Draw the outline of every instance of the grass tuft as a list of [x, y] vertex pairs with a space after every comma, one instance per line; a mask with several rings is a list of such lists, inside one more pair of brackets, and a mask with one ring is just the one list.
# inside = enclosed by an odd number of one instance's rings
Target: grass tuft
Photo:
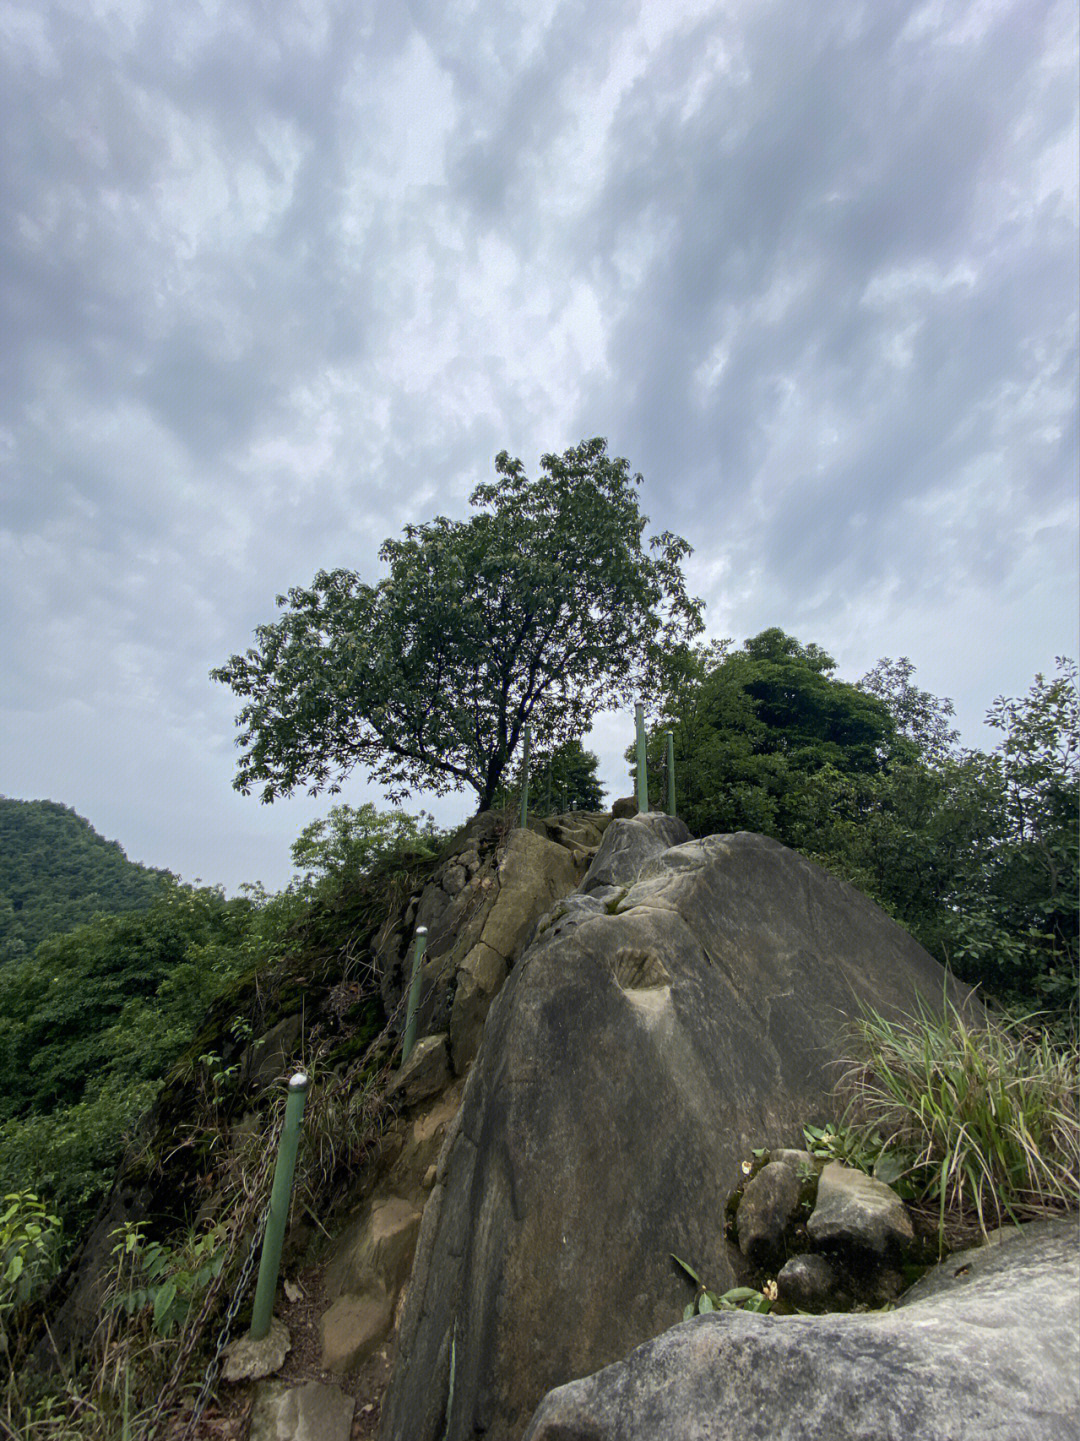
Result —
[[1032, 1021], [972, 1023], [947, 999], [940, 1013], [921, 1006], [916, 1016], [890, 1022], [872, 1009], [855, 1023], [853, 1054], [845, 1059], [838, 1092], [847, 1102], [843, 1126], [856, 1137], [901, 1160], [908, 1192], [916, 1203], [935, 1210], [942, 1243], [962, 1238], [976, 1227], [984, 1236], [990, 1227], [1064, 1212], [1080, 1206], [1080, 1108], [1077, 1089], [1080, 1057], [1076, 1045], [1056, 1046], [1033, 1028]]

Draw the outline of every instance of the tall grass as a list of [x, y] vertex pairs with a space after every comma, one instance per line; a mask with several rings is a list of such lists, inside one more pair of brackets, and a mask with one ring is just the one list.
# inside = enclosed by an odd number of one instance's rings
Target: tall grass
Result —
[[873, 1144], [902, 1162], [908, 1193], [917, 1204], [936, 1210], [940, 1238], [953, 1242], [976, 1228], [985, 1235], [989, 1227], [1066, 1211], [1080, 1206], [1080, 1106], [1078, 1102], [1078, 1048], [1054, 1045], [1028, 1022], [971, 1022], [947, 999], [939, 1013], [921, 1005], [916, 1016], [892, 1022], [871, 1009], [856, 1022], [853, 1054], [845, 1059], [838, 1091], [847, 1102], [843, 1125], [868, 1145]]

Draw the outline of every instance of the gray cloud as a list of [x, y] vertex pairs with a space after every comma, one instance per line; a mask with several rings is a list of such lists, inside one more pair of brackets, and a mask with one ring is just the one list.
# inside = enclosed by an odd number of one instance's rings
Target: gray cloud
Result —
[[[880, 654], [908, 651], [969, 718], [1075, 642], [1077, 415], [1076, 19], [1071, 5], [1044, 0], [948, 5], [881, 0], [831, 9], [803, 0], [745, 3], [485, 5], [471, 12], [417, 0], [407, 8], [330, 0], [212, 7], [42, 5], [33, 10], [0, 0], [0, 644], [4, 645], [0, 790], [68, 801], [150, 860], [209, 878], [282, 880], [288, 840], [312, 812], [303, 800], [266, 813], [230, 794], [232, 703], [206, 673], [272, 615], [274, 594], [336, 564], [375, 574], [379, 542], [407, 522], [464, 512], [468, 493], [503, 446], [526, 460], [600, 432], [645, 475], [644, 509], [697, 546], [693, 571], [717, 631], [743, 636], [777, 622], [833, 649], [854, 675]], [[624, 740], [609, 720], [596, 733], [614, 781]], [[995, 650], [969, 640], [993, 616]]]

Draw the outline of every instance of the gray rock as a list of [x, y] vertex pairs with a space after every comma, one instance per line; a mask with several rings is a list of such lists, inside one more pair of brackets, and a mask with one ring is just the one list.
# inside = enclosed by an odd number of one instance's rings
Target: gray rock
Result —
[[443, 873], [441, 885], [444, 891], [452, 897], [458, 895], [467, 883], [468, 877], [465, 867], [459, 864], [452, 864], [447, 867]]
[[613, 803], [611, 812], [613, 820], [626, 819], [632, 818], [638, 814], [638, 806], [636, 794], [616, 799]]
[[776, 1278], [779, 1298], [801, 1310], [818, 1313], [828, 1309], [837, 1278], [832, 1266], [826, 1258], [818, 1254], [804, 1253], [790, 1258], [779, 1271]]
[[387, 1091], [388, 1098], [406, 1106], [415, 1105], [441, 1092], [451, 1080], [448, 1034], [423, 1036], [415, 1045], [407, 1061], [391, 1082]]
[[552, 1390], [544, 1399], [521, 1441], [850, 1441], [1064, 1441], [1080, 1433], [1080, 1333], [1077, 1326], [1078, 1250], [1075, 1221], [1034, 1227], [1001, 1245], [954, 1256], [930, 1273], [894, 1311], [818, 1317], [781, 1317], [734, 1313], [704, 1315], [676, 1327], [599, 1373]]
[[581, 892], [588, 894], [604, 886], [629, 886], [638, 880], [647, 862], [661, 856], [671, 847], [690, 840], [690, 833], [684, 822], [659, 812], [640, 813], [632, 819], [614, 820], [606, 829], [598, 849], [581, 884]]
[[[679, 1319], [689, 1296], [668, 1255], [684, 1257], [720, 1292], [738, 1284], [718, 1218], [718, 1199], [736, 1187], [748, 1137], [778, 1146], [824, 1107], [844, 1017], [865, 1000], [890, 1016], [910, 1011], [918, 994], [940, 1003], [945, 973], [910, 937], [861, 894], [773, 841], [742, 834], [681, 844], [654, 858], [615, 913], [587, 914], [563, 933], [553, 924], [523, 954], [491, 1007], [476, 1060], [427, 1201], [381, 1425], [384, 1441], [518, 1440], [531, 1414], [549, 1388], [617, 1360]], [[670, 983], [627, 991], [617, 982], [612, 963], [622, 949], [659, 958]], [[673, 824], [660, 815], [645, 822], [613, 822], [606, 832]], [[453, 1402], [447, 1419], [451, 1344], [455, 1353]]]
[[287, 1387], [284, 1383], [264, 1382], [257, 1386], [253, 1403], [249, 1436], [251, 1441], [349, 1441], [355, 1404], [355, 1400], [333, 1385], [311, 1382], [295, 1387]]
[[393, 1318], [391, 1299], [379, 1292], [361, 1296], [348, 1295], [339, 1297], [324, 1313], [320, 1319], [321, 1362], [324, 1369], [340, 1374], [351, 1371], [369, 1357], [389, 1332]]
[[762, 1267], [772, 1265], [783, 1256], [785, 1231], [795, 1215], [799, 1204], [800, 1186], [794, 1170], [783, 1162], [770, 1160], [747, 1184], [737, 1210], [737, 1229], [740, 1250], [754, 1266]]
[[911, 1220], [900, 1197], [883, 1182], [838, 1162], [832, 1162], [825, 1166], [819, 1179], [816, 1203], [807, 1224], [807, 1231], [815, 1245], [855, 1247], [882, 1256], [914, 1245], [915, 1237]]
[[247, 1333], [235, 1339], [225, 1348], [222, 1375], [226, 1381], [235, 1382], [265, 1378], [280, 1370], [291, 1347], [290, 1333], [284, 1323], [272, 1315], [267, 1335], [257, 1340]]
[[798, 1174], [801, 1169], [805, 1171], [816, 1171], [814, 1159], [809, 1151], [799, 1149], [783, 1148], [775, 1148], [770, 1151], [770, 1160], [782, 1162], [792, 1168]]

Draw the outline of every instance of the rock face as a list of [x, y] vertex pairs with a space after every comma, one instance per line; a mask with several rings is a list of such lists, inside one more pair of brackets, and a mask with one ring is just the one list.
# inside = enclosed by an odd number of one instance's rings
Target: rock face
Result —
[[603, 1371], [552, 1391], [542, 1402], [522, 1441], [743, 1441], [749, 1437], [777, 1441], [1015, 1441], [1063, 1441], [1080, 1433], [1080, 1335], [1077, 1325], [1080, 1250], [1075, 1220], [1028, 1226], [993, 1245], [954, 1255], [921, 1280], [894, 1311], [823, 1317], [777, 1317], [735, 1313], [704, 1315], [678, 1326]]
[[424, 888], [402, 922], [391, 927], [383, 937], [378, 954], [386, 1010], [392, 1011], [408, 981], [413, 936], [417, 925], [429, 927], [418, 1017], [418, 1034], [447, 1033], [453, 1071], [462, 1075], [476, 1054], [488, 1009], [539, 918], [559, 898], [575, 889], [600, 839], [600, 829], [583, 819], [575, 826], [567, 817], [539, 821], [535, 829], [515, 830], [493, 848], [492, 816], [479, 816], [464, 829], [458, 843], [463, 848], [449, 857], [440, 875]]
[[689, 1295], [668, 1254], [684, 1256], [720, 1292], [737, 1283], [741, 1257], [722, 1240], [721, 1208], [751, 1145], [790, 1146], [822, 1107], [842, 1019], [865, 1000], [887, 1014], [910, 1009], [917, 995], [940, 1000], [945, 976], [935, 962], [864, 896], [773, 841], [744, 834], [688, 841], [682, 824], [653, 814], [611, 823], [580, 891], [554, 907], [490, 1008], [480, 1049], [444, 1149], [424, 1216], [381, 1433], [385, 1441], [462, 1441], [481, 1433], [490, 1441], [516, 1441], [548, 1389], [617, 1360], [679, 1319]]

